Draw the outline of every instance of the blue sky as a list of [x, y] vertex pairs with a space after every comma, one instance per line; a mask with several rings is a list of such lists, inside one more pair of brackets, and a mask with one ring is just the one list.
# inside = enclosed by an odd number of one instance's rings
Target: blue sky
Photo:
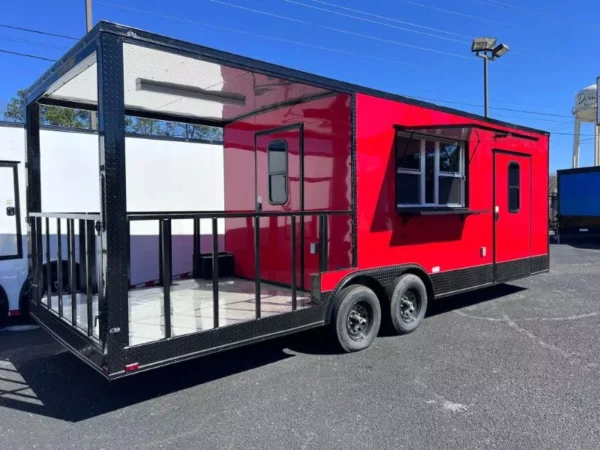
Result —
[[[551, 170], [570, 167], [574, 125], [570, 113], [576, 91], [595, 82], [600, 73], [600, 28], [593, 24], [600, 12], [600, 4], [595, 0], [373, 0], [367, 2], [359, 0], [94, 0], [93, 20], [109, 20], [283, 65], [396, 93], [431, 99], [437, 103], [482, 114], [482, 62], [470, 53], [470, 37], [483, 35], [496, 37], [512, 49], [502, 58], [490, 64], [489, 95], [491, 117], [551, 131]], [[80, 37], [85, 31], [84, 0], [29, 0], [18, 2], [3, 2], [0, 23]], [[1, 80], [0, 87], [0, 112], [17, 89], [26, 87], [50, 66], [49, 62], [0, 53]], [[74, 41], [0, 28], [0, 49], [29, 53], [49, 58], [58, 58]], [[593, 156], [592, 124], [582, 126], [581, 165], [591, 165]], [[202, 25], [193, 21], [250, 33], [244, 34]], [[229, 6], [224, 3], [270, 13], [271, 16]], [[307, 44], [303, 45], [256, 36], [252, 33]], [[494, 108], [534, 111], [548, 115], [537, 115]], [[46, 46], [14, 41], [15, 39], [43, 42]], [[132, 11], [122, 7], [149, 11], [158, 15]], [[189, 22], [157, 15], [184, 18]]]

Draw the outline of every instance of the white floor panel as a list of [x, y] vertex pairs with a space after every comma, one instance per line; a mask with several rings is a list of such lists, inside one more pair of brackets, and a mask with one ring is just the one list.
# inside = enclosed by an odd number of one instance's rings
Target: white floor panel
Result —
[[[213, 328], [213, 293], [211, 280], [176, 280], [171, 287], [171, 319], [172, 335], [177, 336]], [[129, 291], [129, 338], [131, 346], [163, 339], [165, 335], [163, 300], [163, 286], [158, 286]], [[227, 278], [219, 281], [219, 327], [255, 320], [255, 281], [235, 278]], [[291, 289], [261, 283], [261, 317], [267, 317], [292, 311]], [[77, 326], [87, 334], [87, 296], [80, 293], [76, 297], [76, 308]], [[63, 294], [63, 317], [71, 323], [71, 295]], [[297, 290], [297, 309], [309, 307], [310, 297], [308, 293]], [[94, 294], [92, 305], [94, 319], [98, 314], [98, 296]], [[58, 297], [53, 294], [51, 304], [54, 311], [58, 313]], [[93, 337], [98, 338], [99, 323], [94, 320]], [[47, 305], [47, 297], [43, 297], [42, 302]]]

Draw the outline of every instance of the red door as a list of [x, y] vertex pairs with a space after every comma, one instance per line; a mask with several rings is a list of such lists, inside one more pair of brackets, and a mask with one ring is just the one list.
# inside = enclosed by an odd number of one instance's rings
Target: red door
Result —
[[[528, 264], [527, 260], [531, 254], [531, 160], [529, 156], [497, 151], [494, 154], [494, 189], [495, 245], [494, 260], [497, 265], [513, 261], [522, 260], [524, 265]], [[500, 276], [500, 271], [497, 266], [497, 278], [506, 278], [504, 275]], [[528, 272], [525, 268], [516, 268], [517, 272]]]
[[[256, 177], [257, 211], [268, 212], [292, 212], [301, 210], [300, 154], [301, 140], [301, 126], [295, 126], [256, 134]], [[288, 285], [292, 282], [291, 217], [260, 217], [260, 272], [262, 280]], [[300, 238], [300, 218], [296, 217], [295, 244], [296, 259], [296, 284], [300, 286], [301, 275]]]

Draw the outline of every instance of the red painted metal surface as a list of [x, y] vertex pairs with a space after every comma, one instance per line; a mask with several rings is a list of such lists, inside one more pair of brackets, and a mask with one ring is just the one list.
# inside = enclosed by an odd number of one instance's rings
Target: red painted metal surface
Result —
[[[304, 210], [312, 211], [333, 210], [349, 210], [351, 206], [350, 147], [351, 143], [350, 99], [349, 95], [336, 95], [263, 113], [225, 126], [224, 136], [225, 210], [230, 211], [255, 211], [257, 196], [262, 197], [263, 211], [271, 210], [293, 212], [301, 209], [299, 187], [299, 160], [296, 156], [300, 145], [300, 128], [264, 135], [269, 130], [301, 124], [304, 155]], [[265, 280], [291, 284], [291, 240], [290, 219], [278, 218], [262, 218], [260, 222], [261, 262], [261, 275]], [[254, 278], [254, 227], [251, 219], [225, 219], [225, 249], [234, 254], [235, 275]], [[290, 149], [289, 168], [289, 180], [290, 184], [288, 202], [283, 205], [270, 205], [268, 201], [267, 166], [265, 151], [269, 143], [281, 139], [286, 140]], [[351, 222], [349, 216], [329, 218], [329, 251], [328, 268], [333, 269], [349, 267], [351, 263]], [[319, 243], [317, 215], [304, 217], [304, 280], [298, 279], [298, 286], [310, 287], [310, 275], [319, 269], [318, 253], [311, 252], [311, 244]], [[297, 219], [297, 242], [300, 243], [301, 219]], [[297, 246], [297, 269], [300, 273], [300, 250]]]
[[[301, 210], [300, 195], [300, 151], [302, 127], [295, 127], [284, 131], [276, 131], [256, 136], [256, 158], [257, 194], [264, 212], [289, 212]], [[291, 251], [292, 238], [291, 233], [291, 217], [262, 217], [260, 221], [261, 234], [260, 247], [260, 261], [261, 279], [284, 284], [290, 284], [292, 276]], [[286, 184], [287, 198], [283, 204], [273, 203], [269, 191], [268, 149], [270, 145], [279, 143], [287, 147], [287, 177]], [[300, 267], [300, 262], [298, 245], [300, 241], [298, 232], [295, 238], [296, 254], [296, 267]], [[299, 222], [296, 218], [296, 230], [299, 230]]]
[[[495, 211], [495, 262], [500, 263], [525, 258], [531, 256], [531, 157], [525, 155], [521, 156], [497, 151], [494, 153], [495, 165]], [[519, 201], [518, 210], [511, 211], [509, 207], [509, 168], [510, 164], [516, 164], [519, 172], [518, 179], [519, 188], [518, 193]]]
[[[330, 217], [328, 271], [321, 276], [322, 291], [332, 290], [347, 275], [354, 271], [410, 263], [420, 265], [428, 273], [444, 272], [494, 263], [494, 150], [502, 150], [525, 155], [530, 176], [522, 179], [530, 193], [529, 203], [522, 202], [522, 213], [500, 222], [496, 238], [497, 262], [548, 254], [547, 222], [548, 136], [531, 132], [520, 132], [514, 135], [515, 130], [447, 113], [359, 94], [357, 102], [357, 267], [351, 269], [351, 217]], [[350, 155], [350, 98], [346, 95], [338, 95], [263, 113], [226, 126], [224, 134], [225, 162], [225, 210], [255, 211], [257, 195], [263, 198], [263, 210], [296, 211], [301, 209], [299, 187], [301, 142], [304, 142], [304, 172], [305, 210], [350, 209], [351, 202]], [[466, 192], [469, 210], [479, 212], [465, 217], [458, 215], [415, 216], [408, 220], [396, 211], [394, 139], [397, 125], [408, 127], [439, 127], [459, 125], [471, 128], [466, 156], [467, 172]], [[286, 284], [291, 282], [290, 219], [264, 218], [260, 227], [262, 278]], [[285, 139], [289, 147], [289, 197], [285, 205], [268, 205], [267, 161], [265, 151], [270, 142]], [[234, 253], [236, 275], [254, 278], [254, 231], [251, 219], [226, 219], [226, 250]], [[297, 283], [309, 288], [310, 274], [318, 272], [318, 255], [310, 251], [312, 243], [318, 243], [318, 222], [316, 216], [304, 219], [304, 278]], [[504, 188], [499, 180], [506, 179], [506, 161], [500, 156], [496, 161], [498, 170], [498, 192]], [[267, 131], [296, 124], [303, 127], [263, 134]], [[507, 230], [528, 226], [529, 232], [512, 233]], [[300, 223], [298, 219], [298, 245], [300, 241]], [[300, 251], [296, 265], [300, 269]], [[498, 202], [507, 201], [498, 195]]]
[[[395, 196], [395, 172], [394, 149], [395, 126], [419, 127], [423, 126], [440, 127], [451, 125], [489, 126], [489, 124], [442, 112], [366, 95], [357, 94], [357, 201], [358, 231], [358, 265], [356, 269], [335, 271], [323, 274], [321, 280], [321, 290], [332, 290], [347, 275], [357, 270], [409, 263], [419, 264], [428, 273], [443, 272], [493, 263], [493, 149], [524, 153], [531, 156], [531, 240], [529, 245], [523, 241], [496, 242], [503, 248], [502, 258], [509, 259], [548, 254], [547, 224], [548, 136], [526, 132], [518, 133], [535, 139], [529, 139], [505, 134], [500, 135], [494, 130], [476, 128], [471, 131], [467, 155], [468, 174], [467, 191], [469, 209], [486, 212], [468, 216], [463, 220], [457, 215], [417, 216], [407, 221], [396, 211]], [[500, 132], [515, 132], [509, 128], [494, 126]]]

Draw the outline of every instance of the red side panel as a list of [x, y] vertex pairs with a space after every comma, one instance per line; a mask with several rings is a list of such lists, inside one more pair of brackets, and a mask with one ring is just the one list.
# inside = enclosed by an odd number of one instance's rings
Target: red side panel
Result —
[[[224, 134], [225, 205], [227, 211], [254, 211], [256, 207], [255, 146], [256, 133], [260, 133], [257, 142], [258, 147], [264, 147], [274, 138], [294, 139], [288, 134], [260, 138], [266, 131], [292, 125], [302, 125], [302, 138], [304, 154], [304, 210], [349, 210], [351, 206], [351, 181], [350, 148], [351, 142], [350, 99], [349, 95], [336, 95], [270, 111], [235, 122], [225, 127]], [[251, 219], [226, 219], [225, 244], [227, 251], [234, 253], [235, 271], [238, 276], [254, 278], [254, 231]], [[261, 245], [261, 252], [268, 251], [269, 264], [277, 264], [290, 256], [289, 246], [290, 220], [278, 219], [261, 219], [260, 243], [269, 243], [269, 250]], [[329, 221], [329, 268], [334, 269], [351, 266], [351, 222], [349, 217], [335, 217]], [[318, 254], [310, 251], [312, 243], [318, 243], [318, 221], [316, 216], [309, 216], [304, 219], [304, 288], [310, 287], [310, 274], [318, 271]], [[295, 196], [299, 182], [299, 169], [290, 166], [290, 193]], [[258, 185], [262, 191], [266, 188], [266, 173], [263, 166], [264, 161], [258, 157]], [[301, 204], [290, 204], [277, 207], [286, 211], [300, 210]], [[274, 281], [288, 283], [292, 280], [285, 281], [278, 274]], [[263, 208], [269, 203], [263, 194]], [[274, 239], [277, 236], [287, 236], [285, 240]], [[298, 219], [298, 244], [301, 226]], [[259, 149], [259, 157], [263, 150]], [[283, 250], [279, 252], [279, 244]]]
[[[410, 263], [421, 265], [428, 274], [493, 264], [493, 192], [494, 188], [493, 165], [493, 149], [522, 153], [531, 157], [531, 224], [530, 243], [521, 242], [517, 245], [519, 254], [536, 256], [548, 254], [548, 202], [547, 198], [548, 162], [548, 138], [544, 135], [520, 131], [526, 138], [508, 135], [498, 136], [496, 131], [478, 128], [471, 132], [467, 158], [467, 196], [470, 209], [483, 212], [463, 218], [457, 215], [412, 217], [408, 220], [396, 212], [394, 142], [396, 125], [411, 127], [461, 125], [479, 125], [489, 128], [489, 124], [451, 114], [357, 93], [357, 203], [358, 225], [358, 270]], [[351, 270], [323, 273], [321, 284], [322, 291], [332, 290]], [[498, 127], [498, 131], [516, 132], [508, 128]], [[501, 239], [499, 245], [511, 245]]]

